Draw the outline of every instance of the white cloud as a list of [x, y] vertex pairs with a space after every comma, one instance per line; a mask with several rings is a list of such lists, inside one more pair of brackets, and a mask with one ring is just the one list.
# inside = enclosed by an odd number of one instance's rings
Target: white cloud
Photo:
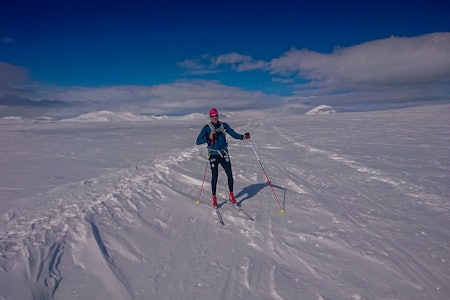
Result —
[[182, 81], [169, 84], [163, 84], [151, 86], [117, 86], [97, 88], [88, 88], [82, 87], [53, 92], [47, 96], [51, 99], [60, 99], [66, 101], [79, 101], [89, 103], [94, 106], [113, 107], [129, 111], [143, 113], [179, 113], [186, 112], [203, 111], [212, 106], [217, 106], [226, 109], [238, 109], [253, 108], [262, 103], [266, 106], [274, 106], [280, 99], [280, 97], [274, 96], [267, 96], [260, 92], [248, 92], [236, 87], [227, 86], [214, 81]]
[[293, 48], [281, 56], [270, 61], [256, 60], [252, 57], [234, 52], [212, 57], [206, 55], [196, 62], [196, 68], [207, 70], [219, 70], [225, 66], [230, 66], [232, 70], [239, 72], [258, 70], [270, 72], [273, 76], [273, 81], [288, 84], [294, 88], [294, 99], [311, 99], [310, 96], [314, 96], [315, 101], [333, 102], [333, 106], [340, 103], [354, 103], [411, 102], [441, 100], [450, 100], [449, 90], [450, 78], [450, 32], [442, 32], [413, 37], [393, 37], [371, 41], [345, 48], [337, 48], [331, 53], [322, 53], [305, 49], [300, 50]]
[[0, 96], [13, 93], [19, 93], [21, 94], [27, 92], [26, 86], [29, 80], [29, 75], [27, 70], [19, 66], [15, 65], [5, 62], [0, 61]]
[[4, 36], [6, 37], [2, 37], [0, 40], [3, 43], [8, 44], [15, 45], [17, 44], [16, 40], [10, 37]]
[[273, 82], [288, 83], [288, 84], [295, 83], [295, 80], [291, 78], [277, 77], [273, 77], [272, 80]]
[[345, 48], [338, 48], [331, 53], [321, 53], [305, 49], [301, 50], [292, 49], [281, 56], [270, 61], [256, 60], [252, 57], [234, 52], [216, 56], [203, 55], [199, 60], [186, 61], [182, 66], [189, 69], [191, 73], [201, 74], [200, 69], [204, 73], [222, 70], [223, 66], [230, 66], [232, 70], [239, 72], [255, 70], [269, 71], [274, 77], [272, 81], [289, 84], [294, 84], [294, 80], [307, 82], [301, 85], [294, 86], [298, 94], [307, 96], [311, 94], [324, 96], [335, 93], [346, 91], [361, 93], [379, 92], [394, 93], [388, 97], [395, 97], [400, 98], [410, 94], [404, 93], [406, 89], [413, 90], [424, 97], [428, 95], [432, 98], [448, 98], [448, 85], [450, 81], [450, 32], [442, 32], [407, 38], [403, 37], [392, 37], [376, 40]]
[[187, 70], [189, 74], [196, 75], [200, 75], [211, 74], [221, 72], [210, 65], [208, 65], [204, 64], [201, 60], [193, 59], [188, 59], [181, 62], [177, 64], [179, 67]]
[[287, 75], [292, 74], [309, 80], [312, 86], [322, 87], [331, 90], [356, 89], [390, 88], [409, 85], [413, 86], [435, 84], [450, 81], [450, 33], [436, 33], [410, 38], [393, 37], [372, 41], [346, 48], [336, 49], [333, 53], [327, 54], [306, 50], [300, 50], [292, 49], [282, 56], [271, 61], [271, 73], [279, 75]]
[[65, 88], [44, 83], [30, 81], [27, 70], [21, 67], [0, 61], [0, 98], [8, 94], [3, 100], [9, 102], [18, 99], [24, 104], [36, 102], [36, 106], [43, 99], [66, 102], [72, 104], [73, 109], [80, 110], [84, 107], [89, 110], [104, 109], [142, 113], [183, 113], [205, 111], [213, 105], [225, 109], [243, 109], [261, 106], [270, 107], [281, 101], [281, 97], [274, 95], [269, 96], [257, 91], [246, 91], [238, 87], [227, 86], [215, 81], [198, 80], [190, 81], [179, 81], [169, 84], [163, 84], [150, 86], [130, 85], [99, 87], [79, 87]]
[[269, 66], [268, 62], [261, 60], [254, 60], [251, 56], [247, 55], [243, 55], [235, 52], [224, 54], [216, 56], [202, 55], [201, 59], [192, 59], [186, 60], [178, 64], [178, 66], [187, 69], [190, 74], [199, 75], [207, 74], [215, 72], [220, 72], [224, 71], [221, 68], [228, 66], [235, 71], [240, 72], [255, 70], [268, 70]]
[[211, 60], [213, 63], [213, 65], [217, 66], [227, 64], [237, 64], [245, 62], [250, 62], [253, 60], [251, 56], [238, 54], [238, 53], [233, 52], [231, 53], [230, 53], [211, 58]]

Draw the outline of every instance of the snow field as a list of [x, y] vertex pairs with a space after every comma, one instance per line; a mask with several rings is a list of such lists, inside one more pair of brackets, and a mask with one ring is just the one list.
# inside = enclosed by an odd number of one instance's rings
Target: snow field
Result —
[[[248, 142], [229, 139], [237, 199], [255, 221], [251, 221], [227, 203], [221, 206], [225, 226], [218, 224], [210, 206], [209, 167], [200, 206], [196, 204], [206, 161], [205, 146], [194, 146], [195, 139], [205, 121], [200, 115], [149, 119], [101, 112], [102, 122], [89, 122], [96, 114], [62, 122], [16, 120], [6, 119], [1, 131], [3, 138], [1, 163], [10, 166], [11, 171], [2, 173], [2, 205], [0, 223], [5, 234], [0, 238], [0, 297], [7, 299], [285, 299], [332, 299], [447, 299], [450, 292], [448, 193], [450, 128], [449, 105], [378, 112], [304, 116], [257, 111], [243, 115], [233, 114], [222, 118], [239, 132], [249, 131], [260, 157], [286, 213], [282, 215]], [[220, 202], [227, 198], [226, 175], [220, 171], [218, 189]], [[56, 180], [42, 174], [55, 174]]]

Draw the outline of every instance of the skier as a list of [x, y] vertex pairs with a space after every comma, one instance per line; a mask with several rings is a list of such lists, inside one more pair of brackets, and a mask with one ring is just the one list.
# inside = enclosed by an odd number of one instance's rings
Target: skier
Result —
[[228, 178], [229, 198], [232, 203], [236, 205], [236, 200], [233, 193], [233, 186], [234, 182], [229, 154], [227, 148], [228, 146], [225, 134], [227, 133], [234, 138], [242, 140], [251, 138], [248, 132], [243, 135], [236, 132], [225, 122], [220, 122], [217, 108], [211, 108], [209, 111], [210, 122], [202, 128], [197, 138], [196, 142], [197, 146], [206, 142], [208, 146], [208, 154], [212, 175], [211, 183], [212, 195], [212, 206], [216, 208], [218, 207], [216, 193], [219, 163], [224, 169]]

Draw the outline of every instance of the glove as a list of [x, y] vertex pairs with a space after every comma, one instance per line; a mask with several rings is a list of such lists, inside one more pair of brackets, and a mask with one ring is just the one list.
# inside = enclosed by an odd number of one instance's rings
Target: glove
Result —
[[246, 132], [243, 137], [244, 140], [250, 139], [250, 134], [247, 132]]

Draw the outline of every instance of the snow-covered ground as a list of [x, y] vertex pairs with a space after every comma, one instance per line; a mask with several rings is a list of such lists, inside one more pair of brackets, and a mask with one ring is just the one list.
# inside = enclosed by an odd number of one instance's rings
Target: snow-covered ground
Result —
[[[440, 105], [377, 112], [339, 113], [328, 115], [300, 115], [262, 111], [227, 114], [223, 119], [239, 132], [248, 131], [285, 211], [280, 215], [280, 209], [248, 141], [229, 140], [235, 179], [235, 193], [242, 206], [256, 221], [249, 220], [226, 202], [221, 207], [225, 225], [220, 225], [208, 204], [210, 196], [210, 173], [208, 169], [201, 205], [197, 203], [206, 164], [206, 148], [194, 145], [197, 134], [208, 119], [200, 114], [177, 117], [149, 117], [101, 112], [63, 121], [44, 119], [0, 118], [0, 227], [0, 299], [369, 299], [450, 299], [450, 105]], [[218, 189], [222, 202], [227, 194], [225, 176], [221, 170]]]

